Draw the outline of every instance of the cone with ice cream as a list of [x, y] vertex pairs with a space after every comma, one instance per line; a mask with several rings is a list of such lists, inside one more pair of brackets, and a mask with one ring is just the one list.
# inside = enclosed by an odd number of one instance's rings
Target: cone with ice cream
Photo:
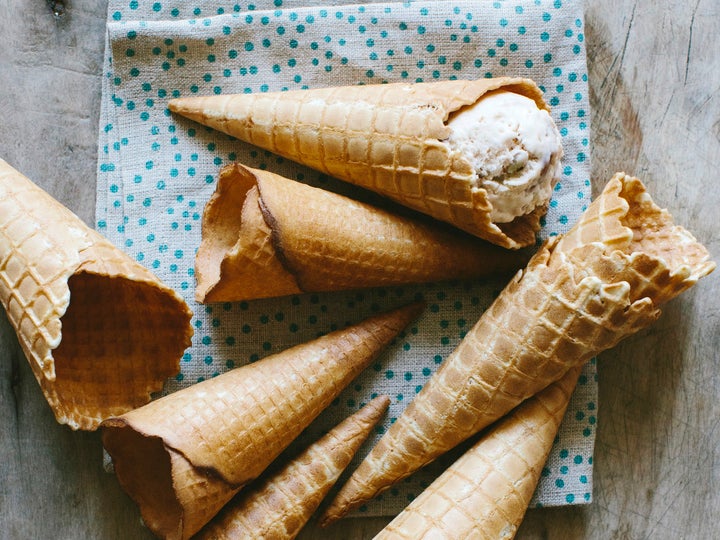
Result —
[[524, 516], [537, 485], [582, 367], [570, 369], [563, 378], [527, 400], [497, 423], [417, 497], [376, 536], [375, 540], [415, 540], [429, 538], [448, 540], [465, 540], [471, 538], [479, 540], [509, 540], [514, 537]]
[[389, 406], [391, 400], [386, 396], [378, 396], [354, 414], [347, 418], [300, 454], [275, 470], [269, 470], [255, 482], [242, 491], [195, 537], [199, 540], [229, 540], [243, 538], [262, 539], [294, 539], [313, 514]]
[[670, 214], [655, 205], [640, 180], [618, 173], [565, 237], [551, 239], [510, 283], [358, 467], [325, 513], [325, 522], [333, 521], [423, 466], [496, 420], [526, 399], [563, 376], [569, 370], [653, 322], [660, 314], [660, 306], [690, 287], [715, 268], [705, 248], [686, 230], [674, 224]]
[[508, 249], [532, 245], [559, 174], [562, 154], [561, 139], [537, 85], [532, 80], [516, 78], [443, 81], [428, 83], [350, 86], [271, 93], [192, 97], [170, 100], [169, 110], [345, 181], [367, 188]]
[[144, 522], [158, 537], [184, 540], [197, 532], [244, 486], [256, 478], [335, 398], [421, 310], [422, 305], [412, 304], [371, 318], [360, 323], [239, 368], [166, 396], [117, 418], [111, 418], [103, 423], [103, 444], [110, 455], [120, 484], [139, 506]]
[[0, 299], [39, 384], [58, 421], [76, 429], [95, 429], [102, 420], [147, 403], [152, 392], [161, 391], [164, 380], [178, 372], [180, 357], [192, 338], [191, 311], [181, 297], [150, 272], [114, 246], [46, 192], [4, 161], [0, 159]]
[[216, 190], [206, 206], [203, 217], [202, 240], [196, 256], [197, 300], [203, 302], [224, 302], [311, 292], [340, 290], [488, 276], [492, 274], [510, 274], [528, 262], [523, 252], [506, 250], [432, 220], [399, 215], [331, 192], [287, 179], [273, 173], [233, 164], [222, 168]]

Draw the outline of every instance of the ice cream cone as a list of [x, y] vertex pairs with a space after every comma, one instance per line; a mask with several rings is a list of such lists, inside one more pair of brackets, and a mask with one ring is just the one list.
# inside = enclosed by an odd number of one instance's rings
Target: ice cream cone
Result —
[[0, 300], [44, 394], [58, 421], [76, 429], [95, 429], [102, 420], [148, 403], [151, 392], [160, 391], [165, 379], [178, 372], [180, 358], [192, 335], [191, 312], [180, 296], [159, 281], [157, 277], [116, 248], [98, 233], [88, 227], [73, 213], [4, 161], [0, 159]]
[[[551, 187], [543, 201], [525, 210], [523, 214], [507, 223], [494, 223], [491, 215], [493, 210], [487, 190], [477, 184], [477, 171], [470, 157], [453, 149], [447, 141], [452, 131], [448, 125], [452, 114], [475, 104], [485, 95], [498, 90], [523, 95], [534, 101], [538, 109], [548, 110], [536, 83], [526, 79], [496, 78], [471, 81], [441, 81], [430, 83], [351, 86], [271, 93], [227, 95], [174, 99], [169, 102], [170, 110], [198, 122], [348, 182], [367, 188], [501, 246], [515, 248], [534, 244], [540, 216], [545, 213]], [[543, 173], [554, 178], [562, 153], [557, 136], [557, 150], [550, 161], [542, 164]]]
[[188, 538], [206, 524], [237, 491], [259, 475], [341, 391], [353, 379], [360, 373], [421, 309], [419, 304], [411, 304], [282, 352], [166, 396], [145, 406], [103, 423], [103, 444], [111, 456], [120, 485], [139, 505], [145, 524], [157, 535], [164, 538]]
[[386, 396], [379, 396], [337, 426], [299, 455], [275, 470], [269, 470], [246, 490], [241, 491], [197, 536], [197, 540], [229, 540], [243, 538], [251, 538], [257, 540], [289, 540], [295, 538], [310, 518], [389, 406], [391, 400]]
[[235, 301], [308, 292], [329, 291], [479, 277], [515, 271], [527, 262], [523, 253], [500, 248], [437, 222], [400, 216], [331, 192], [289, 180], [270, 172], [252, 169], [236, 164], [222, 168], [216, 192], [207, 204], [203, 218], [202, 241], [196, 257], [197, 299], [202, 302]]
[[515, 535], [536, 488], [581, 369], [577, 367], [572, 369], [561, 379], [527, 400], [496, 424], [416, 498], [376, 536], [374, 540], [419, 540], [429, 538], [440, 540], [511, 540]]
[[526, 270], [515, 277], [382, 438], [343, 487], [326, 514], [328, 522], [343, 515], [492, 423], [524, 400], [563, 376], [566, 372], [654, 321], [660, 314], [660, 306], [715, 269], [706, 250], [687, 231], [673, 224], [670, 214], [655, 205], [639, 180], [620, 174], [615, 176], [573, 229], [563, 239], [553, 238], [532, 258]]

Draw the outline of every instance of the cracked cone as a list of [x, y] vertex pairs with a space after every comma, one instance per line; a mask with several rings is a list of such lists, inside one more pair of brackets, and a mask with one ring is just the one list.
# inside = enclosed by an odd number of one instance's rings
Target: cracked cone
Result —
[[[448, 123], [452, 114], [476, 103], [487, 94], [497, 90], [519, 94], [531, 99], [540, 111], [548, 109], [536, 84], [529, 79], [496, 78], [471, 81], [440, 81], [431, 83], [364, 85], [269, 93], [210, 96], [174, 99], [168, 103], [171, 111], [250, 143], [345, 181], [371, 190], [503, 247], [516, 248], [534, 244], [540, 218], [546, 212], [548, 200], [532, 206], [512, 221], [505, 223], [494, 223], [488, 191], [478, 185], [476, 168], [467, 154], [452, 149], [447, 140], [451, 133]], [[550, 162], [542, 164], [543, 174], [556, 175], [562, 151], [559, 147]]]
[[386, 396], [379, 396], [357, 412], [346, 419], [296, 457], [271, 474], [263, 475], [256, 484], [249, 486], [247, 493], [242, 492], [221, 511], [197, 536], [198, 540], [229, 540], [241, 538], [289, 540], [296, 537], [323, 500], [389, 406], [391, 400]]
[[349, 328], [337, 331], [176, 392], [117, 418], [103, 422], [103, 444], [110, 455], [120, 484], [139, 506], [144, 522], [157, 535], [164, 538], [186, 539], [198, 531], [244, 486], [259, 475], [336, 397], [422, 309], [421, 304], [412, 304], [387, 313], [377, 315]]
[[331, 522], [373, 497], [495, 421], [523, 401], [563, 376], [566, 372], [652, 323], [660, 314], [659, 306], [686, 290], [715, 268], [705, 248], [686, 230], [674, 224], [670, 213], [655, 206], [640, 180], [617, 173], [565, 238], [554, 237], [534, 256], [526, 269], [515, 277], [363, 461], [326, 511], [325, 522]]
[[551, 449], [581, 369], [577, 367], [572, 369], [561, 379], [527, 400], [496, 424], [415, 499], [376, 536], [375, 540], [414, 540], [428, 538], [443, 540], [509, 540], [514, 537], [530, 502]]
[[331, 192], [289, 180], [270, 172], [252, 169], [236, 164], [222, 169], [216, 191], [206, 207], [203, 219], [202, 241], [196, 257], [197, 300], [203, 302], [224, 302], [311, 292], [329, 291], [479, 277], [513, 272], [526, 263], [524, 254], [498, 247], [440, 224], [397, 215]]
[[189, 345], [192, 332], [190, 324], [191, 312], [183, 300], [149, 271], [128, 257], [48, 194], [5, 162], [0, 159], [0, 299], [38, 382], [58, 421], [76, 429], [95, 429], [104, 418], [123, 413], [148, 402], [151, 392], [160, 391], [165, 379], [177, 373], [182, 352]]

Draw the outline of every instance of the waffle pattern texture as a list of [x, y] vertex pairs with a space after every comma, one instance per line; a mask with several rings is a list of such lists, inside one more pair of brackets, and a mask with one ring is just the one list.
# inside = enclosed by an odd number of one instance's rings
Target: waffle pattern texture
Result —
[[661, 305], [687, 289], [715, 268], [706, 249], [686, 230], [674, 224], [671, 215], [655, 205], [640, 180], [620, 173], [611, 179], [580, 221], [566, 236], [549, 239], [524, 270], [516, 275], [452, 354], [356, 470], [325, 514], [330, 521], [370, 499], [484, 428], [539, 391], [561, 378], [566, 372], [656, 321]]
[[239, 538], [269, 539], [274, 538], [295, 538], [314, 513], [386, 410], [390, 403], [389, 396], [378, 396], [306, 449], [299, 455], [291, 458], [276, 470], [269, 470], [232, 500], [198, 535], [197, 539], [216, 540], [231, 540]]
[[516, 248], [534, 244], [544, 206], [501, 227], [492, 223], [490, 217], [491, 207], [484, 191], [473, 189], [476, 172], [469, 160], [453, 153], [445, 141], [451, 132], [445, 123], [452, 113], [479, 100], [487, 93], [496, 90], [512, 91], [532, 99], [540, 110], [548, 107], [533, 80], [497, 77], [484, 79], [443, 81], [421, 84], [380, 84], [322, 88], [311, 90], [177, 99], [169, 103], [170, 110], [257, 146], [390, 198], [402, 204], [505, 247]]
[[[392, 398], [389, 413], [370, 438], [376, 440], [392, 424], [505, 286], [506, 280], [455, 280], [426, 285], [385, 287], [349, 292], [295, 294], [287, 298], [201, 305], [195, 302], [195, 253], [200, 243], [202, 210], [216, 188], [220, 168], [235, 161], [373, 203], [377, 200], [357, 188], [168, 112], [170, 98], [264, 92], [374, 83], [521, 77], [537, 81], [560, 132], [565, 153], [561, 178], [539, 232], [541, 240], [569, 230], [591, 199], [589, 149], [590, 115], [585, 56], [583, 3], [578, 0], [459, 1], [374, 3], [318, 2], [313, 7], [305, 0], [109, 0], [108, 41], [103, 91], [98, 168], [97, 228], [129, 256], [157, 274], [183, 296], [193, 310], [194, 338], [181, 363], [181, 373], [169, 381], [164, 392], [170, 393], [417, 297], [424, 297], [429, 308], [359, 379], [340, 395], [309, 429], [303, 444], [309, 444], [379, 393]], [[590, 502], [592, 491], [592, 458], [597, 416], [596, 370], [591, 362], [579, 378], [578, 389], [542, 476], [533, 506]], [[357, 512], [362, 515], [395, 515], [435, 477], [445, 463], [407, 480]], [[361, 449], [350, 470], [367, 450]]]
[[208, 203], [203, 216], [203, 240], [198, 250], [196, 299], [203, 302], [234, 301], [315, 292], [356, 289], [504, 275], [510, 276], [527, 263], [527, 253], [504, 249], [433, 221], [398, 215], [316, 187], [287, 179], [273, 173], [233, 164], [221, 170], [218, 187]]
[[[103, 419], [147, 403], [151, 392], [160, 391], [166, 378], [177, 373], [180, 358], [192, 335], [189, 309], [181, 297], [145, 268], [86, 225], [78, 217], [18, 171], [0, 159], [0, 300], [44, 394], [58, 421], [76, 429], [95, 429]], [[135, 316], [139, 305], [146, 305], [145, 316], [141, 321]]]
[[208, 522], [237, 491], [259, 476], [338, 395], [399, 333], [422, 309], [422, 304], [414, 303], [393, 311], [374, 316], [346, 329], [339, 330], [169, 395], [103, 423], [103, 444], [111, 456], [120, 484], [138, 504], [146, 524], [156, 534], [164, 538], [189, 538]]
[[383, 530], [376, 536], [375, 540], [422, 540], [426, 539], [449, 540], [473, 539], [480, 540], [508, 540], [514, 537], [525, 513], [562, 420], [580, 372], [580, 366], [571, 370], [560, 380], [526, 401], [496, 425], [457, 460]]

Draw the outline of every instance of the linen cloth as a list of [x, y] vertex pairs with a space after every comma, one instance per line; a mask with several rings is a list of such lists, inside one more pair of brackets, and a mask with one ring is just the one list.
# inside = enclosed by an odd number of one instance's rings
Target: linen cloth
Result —
[[[321, 294], [203, 306], [194, 302], [194, 257], [199, 241], [202, 210], [214, 189], [219, 167], [234, 161], [274, 171], [288, 177], [352, 195], [354, 188], [168, 112], [167, 101], [180, 96], [272, 91], [339, 85], [486, 77], [507, 75], [533, 78], [541, 87], [560, 131], [565, 152], [561, 181], [557, 186], [540, 235], [541, 239], [567, 231], [590, 201], [589, 129], [590, 123], [582, 2], [577, 0], [451, 1], [306, 5], [311, 0], [191, 0], [110, 0], [99, 144], [96, 229], [182, 294], [193, 310], [194, 339], [181, 361], [181, 373], [165, 386], [168, 393], [286, 348], [421, 296], [428, 309], [389, 348], [306, 432], [296, 444], [307, 444], [381, 392], [393, 397], [387, 418], [349, 467], [348, 474], [469, 330], [505, 284], [499, 281], [469, 281]], [[594, 360], [584, 370], [531, 506], [588, 503], [592, 497], [592, 458], [596, 424], [597, 378]], [[423, 490], [452, 458], [452, 454], [420, 471], [357, 511], [357, 515], [394, 515]]]

